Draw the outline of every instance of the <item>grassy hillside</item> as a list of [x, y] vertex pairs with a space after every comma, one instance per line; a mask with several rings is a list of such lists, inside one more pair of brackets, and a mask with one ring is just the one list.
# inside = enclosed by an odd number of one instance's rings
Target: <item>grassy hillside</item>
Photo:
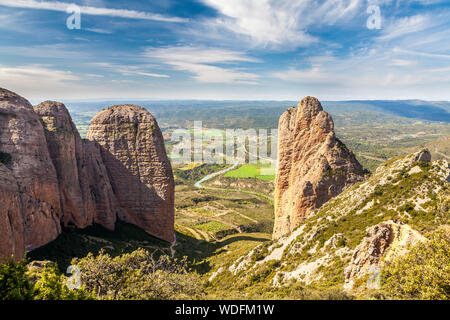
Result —
[[355, 185], [327, 203], [318, 210], [291, 234], [276, 241], [266, 242], [231, 264], [222, 264], [220, 273], [215, 277], [212, 287], [221, 283], [239, 284], [220, 289], [272, 294], [281, 290], [286, 286], [286, 290], [296, 284], [321, 290], [338, 289], [344, 286], [344, 270], [348, 265], [356, 247], [366, 235], [366, 228], [376, 225], [381, 222], [395, 219], [426, 236], [435, 231], [439, 226], [449, 224], [450, 196], [449, 174], [450, 170], [448, 162], [444, 161], [425, 163], [414, 161], [415, 154], [390, 160], [377, 169], [367, 181]]

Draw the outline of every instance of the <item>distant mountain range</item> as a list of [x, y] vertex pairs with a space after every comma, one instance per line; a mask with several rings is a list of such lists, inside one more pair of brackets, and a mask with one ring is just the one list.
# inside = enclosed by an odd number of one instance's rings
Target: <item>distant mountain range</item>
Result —
[[[179, 118], [186, 120], [201, 120], [207, 118], [244, 118], [248, 117], [254, 118], [277, 119], [288, 107], [297, 105], [298, 101], [222, 101], [178, 100], [153, 100], [149, 101], [132, 101], [131, 103], [145, 107], [160, 120]], [[331, 114], [338, 114], [356, 112], [373, 112], [398, 116], [413, 119], [444, 122], [450, 122], [450, 102], [444, 101], [402, 100], [353, 100], [351, 101], [324, 101], [323, 105], [325, 110]], [[65, 102], [71, 112], [84, 114], [95, 113], [107, 106], [121, 103], [121, 101], [95, 101], [91, 102]], [[261, 124], [268, 122], [263, 120]]]
[[378, 100], [374, 101], [349, 101], [345, 103], [354, 104], [367, 104], [374, 107], [379, 111], [386, 113], [390, 113], [395, 115], [409, 118], [413, 118], [425, 120], [450, 122], [450, 102], [430, 102], [417, 100], [391, 101]]

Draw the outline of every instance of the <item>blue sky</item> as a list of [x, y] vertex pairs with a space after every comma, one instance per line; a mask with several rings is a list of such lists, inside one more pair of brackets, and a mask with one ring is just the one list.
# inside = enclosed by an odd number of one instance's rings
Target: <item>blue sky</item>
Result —
[[[0, 0], [0, 86], [14, 91], [34, 101], [44, 100], [135, 99], [300, 100], [304, 95], [313, 95], [323, 100], [378, 99], [405, 99], [450, 100], [450, 0], [321, 0], [317, 1], [297, 0], [111, 0], [47, 1], [31, 0]], [[70, 4], [75, 4], [81, 9], [81, 29], [67, 29], [66, 22], [71, 15], [65, 11]], [[372, 5], [380, 9], [381, 25], [379, 29], [368, 28], [367, 23], [374, 11], [367, 12]]]

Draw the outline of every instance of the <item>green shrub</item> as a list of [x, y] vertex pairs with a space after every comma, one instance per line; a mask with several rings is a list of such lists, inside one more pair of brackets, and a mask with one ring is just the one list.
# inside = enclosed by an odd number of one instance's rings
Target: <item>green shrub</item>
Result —
[[80, 268], [82, 282], [88, 290], [96, 292], [99, 299], [118, 299], [131, 300], [138, 299], [142, 300], [195, 299], [202, 297], [203, 289], [198, 275], [187, 270], [187, 261], [186, 257], [181, 260], [171, 259], [166, 255], [161, 255], [157, 258], [145, 249], [138, 249], [136, 251], [113, 258], [108, 254], [102, 251], [96, 257], [91, 253], [83, 259], [75, 259], [71, 262]]
[[0, 300], [81, 300], [92, 299], [94, 298], [83, 289], [75, 290], [69, 290], [65, 283], [65, 277], [59, 272], [56, 264], [49, 262], [41, 269], [28, 267], [26, 259], [17, 263], [12, 260], [4, 264], [0, 264]]
[[382, 291], [386, 298], [391, 299], [409, 299], [432, 300], [446, 300], [450, 299], [450, 239], [450, 232], [448, 228], [436, 231], [426, 243], [421, 243], [411, 248], [409, 253], [386, 266], [382, 272], [383, 284]]
[[56, 263], [49, 263], [44, 267], [42, 271], [38, 273], [37, 280], [34, 284], [34, 300], [91, 300], [95, 298], [86, 292], [84, 288], [71, 290], [65, 285], [66, 279], [59, 271]]
[[27, 268], [26, 263], [27, 262], [23, 261], [16, 263], [12, 260], [4, 264], [0, 264], [0, 300], [32, 300], [34, 296], [34, 289], [32, 284], [27, 274]]

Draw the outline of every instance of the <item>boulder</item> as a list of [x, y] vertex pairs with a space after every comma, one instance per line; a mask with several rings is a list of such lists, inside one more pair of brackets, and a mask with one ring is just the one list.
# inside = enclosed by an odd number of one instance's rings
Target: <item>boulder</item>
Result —
[[[379, 273], [386, 261], [391, 261], [395, 258], [403, 255], [408, 252], [408, 247], [420, 241], [426, 240], [420, 233], [414, 230], [410, 226], [392, 221], [386, 221], [374, 226], [367, 228], [367, 233], [365, 237], [358, 246], [354, 250], [350, 264], [345, 270], [345, 284], [344, 286], [347, 290], [352, 288], [356, 280], [370, 275], [374, 279], [379, 276]], [[368, 282], [368, 289], [379, 289], [379, 285], [372, 285]]]

